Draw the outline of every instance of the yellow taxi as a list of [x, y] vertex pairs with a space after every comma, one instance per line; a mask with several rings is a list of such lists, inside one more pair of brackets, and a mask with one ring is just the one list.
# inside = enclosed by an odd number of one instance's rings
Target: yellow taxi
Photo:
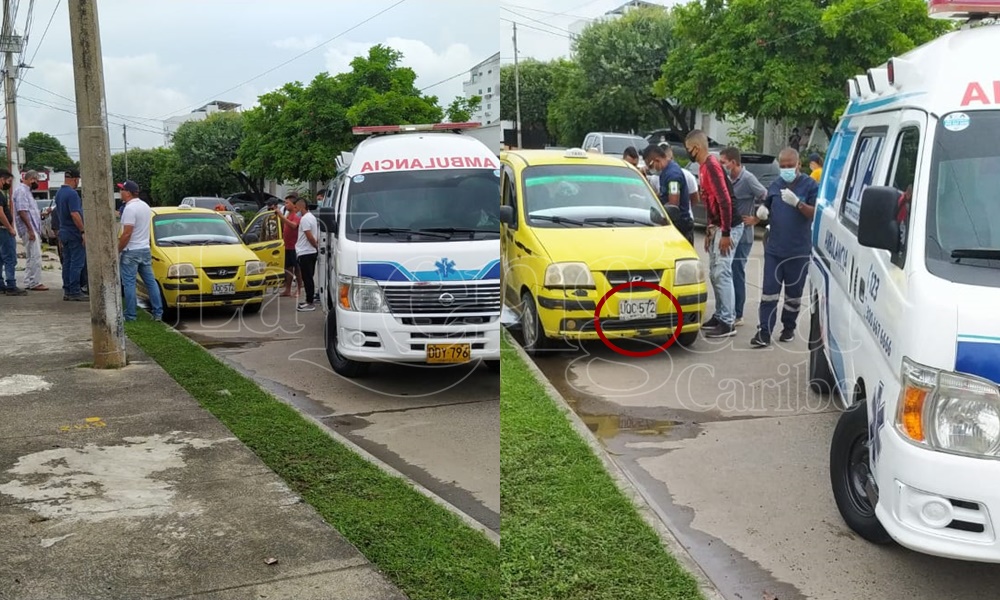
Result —
[[[707, 299], [706, 274], [694, 249], [673, 225], [670, 216], [676, 208], [665, 210], [645, 177], [618, 157], [572, 150], [517, 150], [501, 152], [501, 251], [504, 304], [513, 311], [522, 328], [526, 351], [533, 354], [552, 345], [552, 340], [592, 340], [600, 337], [595, 325], [595, 313], [600, 302], [614, 287], [627, 283], [652, 283], [676, 296], [684, 319], [677, 343], [687, 346], [696, 341]], [[679, 317], [672, 301], [657, 290], [634, 286], [611, 295], [600, 309], [600, 327], [606, 338], [667, 338], [673, 334]]]
[[[284, 246], [279, 218], [273, 213], [259, 213], [241, 236], [223, 215], [211, 210], [182, 205], [173, 207], [152, 207], [150, 242], [154, 276], [160, 288], [165, 310], [234, 306], [250, 313], [260, 311], [266, 290], [284, 285]], [[148, 300], [148, 293], [140, 278], [137, 282], [137, 296]]]

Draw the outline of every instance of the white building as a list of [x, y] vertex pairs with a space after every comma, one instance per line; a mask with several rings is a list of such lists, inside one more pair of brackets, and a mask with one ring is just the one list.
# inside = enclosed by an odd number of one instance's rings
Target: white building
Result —
[[169, 147], [172, 143], [173, 135], [182, 124], [186, 122], [205, 119], [211, 114], [226, 111], [234, 111], [240, 108], [241, 105], [234, 103], [222, 101], [214, 101], [187, 114], [178, 116], [172, 117], [164, 121], [164, 144]]
[[499, 93], [501, 60], [499, 51], [489, 58], [470, 69], [470, 80], [463, 82], [464, 94], [467, 99], [476, 96], [480, 96], [482, 100], [478, 111], [472, 115], [471, 119], [481, 123], [485, 126], [498, 121], [500, 114], [500, 102]]
[[583, 19], [575, 21], [568, 27], [573, 37], [579, 36], [586, 27], [596, 22], [606, 21], [619, 18], [629, 12], [638, 8], [654, 7], [663, 9], [667, 9], [664, 5], [652, 2], [641, 0], [631, 0], [618, 7], [605, 13], [601, 16], [591, 19]]

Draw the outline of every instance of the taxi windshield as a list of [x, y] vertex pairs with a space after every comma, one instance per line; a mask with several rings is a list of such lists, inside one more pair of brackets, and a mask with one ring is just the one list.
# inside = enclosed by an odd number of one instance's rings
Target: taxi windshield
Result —
[[152, 223], [154, 240], [158, 246], [193, 246], [242, 244], [241, 240], [231, 225], [224, 217], [216, 215], [206, 215], [167, 214], [154, 216]]
[[430, 170], [386, 172], [355, 175], [350, 181], [348, 191], [345, 228], [348, 239], [390, 243], [482, 240], [499, 238], [500, 227], [499, 212], [500, 201], [499, 184], [499, 171], [491, 169], [442, 169]]
[[528, 221], [535, 227], [661, 226], [652, 220], [652, 211], [663, 212], [660, 204], [647, 182], [638, 172], [626, 166], [569, 165], [532, 166], [524, 170], [524, 203]]
[[1000, 285], [1000, 277], [996, 274], [984, 275], [983, 269], [1000, 270], [1000, 150], [995, 142], [1000, 136], [1000, 110], [945, 114], [938, 122], [933, 148], [928, 195], [927, 257], [929, 269], [953, 281], [975, 284], [985, 284], [984, 277], [990, 280], [989, 285]]

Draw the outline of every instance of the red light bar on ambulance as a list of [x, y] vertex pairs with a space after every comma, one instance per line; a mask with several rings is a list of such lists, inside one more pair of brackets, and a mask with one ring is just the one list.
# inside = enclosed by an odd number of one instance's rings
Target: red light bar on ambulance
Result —
[[478, 122], [462, 122], [456, 123], [416, 124], [394, 125], [366, 126], [361, 126], [352, 128], [352, 132], [356, 135], [367, 135], [385, 133], [403, 133], [425, 131], [450, 131], [479, 128], [482, 125]]
[[996, 0], [930, 0], [928, 9], [930, 17], [941, 19], [967, 19], [975, 16], [990, 17], [1000, 16], [1000, 1]]

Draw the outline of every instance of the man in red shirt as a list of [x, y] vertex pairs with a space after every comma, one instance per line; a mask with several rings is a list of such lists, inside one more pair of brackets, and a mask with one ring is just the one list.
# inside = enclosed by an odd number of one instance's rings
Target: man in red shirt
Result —
[[710, 257], [710, 278], [715, 296], [715, 313], [702, 327], [707, 338], [722, 338], [736, 335], [735, 320], [735, 292], [732, 267], [736, 244], [741, 239], [744, 225], [742, 217], [734, 205], [734, 194], [730, 183], [717, 157], [709, 152], [707, 135], [702, 131], [694, 130], [686, 138], [685, 145], [689, 156], [700, 164], [699, 184], [701, 197], [706, 206], [708, 225], [706, 231], [705, 248]]
[[283, 209], [278, 207], [276, 200], [273, 205], [273, 209], [283, 225], [282, 237], [284, 242], [285, 258], [285, 288], [282, 297], [289, 297], [293, 296], [291, 289], [294, 276], [297, 282], [295, 297], [297, 297], [301, 287], [302, 277], [296, 254], [296, 244], [298, 237], [298, 229], [300, 218], [295, 205], [298, 199], [298, 193], [290, 192], [285, 198], [285, 204]]

